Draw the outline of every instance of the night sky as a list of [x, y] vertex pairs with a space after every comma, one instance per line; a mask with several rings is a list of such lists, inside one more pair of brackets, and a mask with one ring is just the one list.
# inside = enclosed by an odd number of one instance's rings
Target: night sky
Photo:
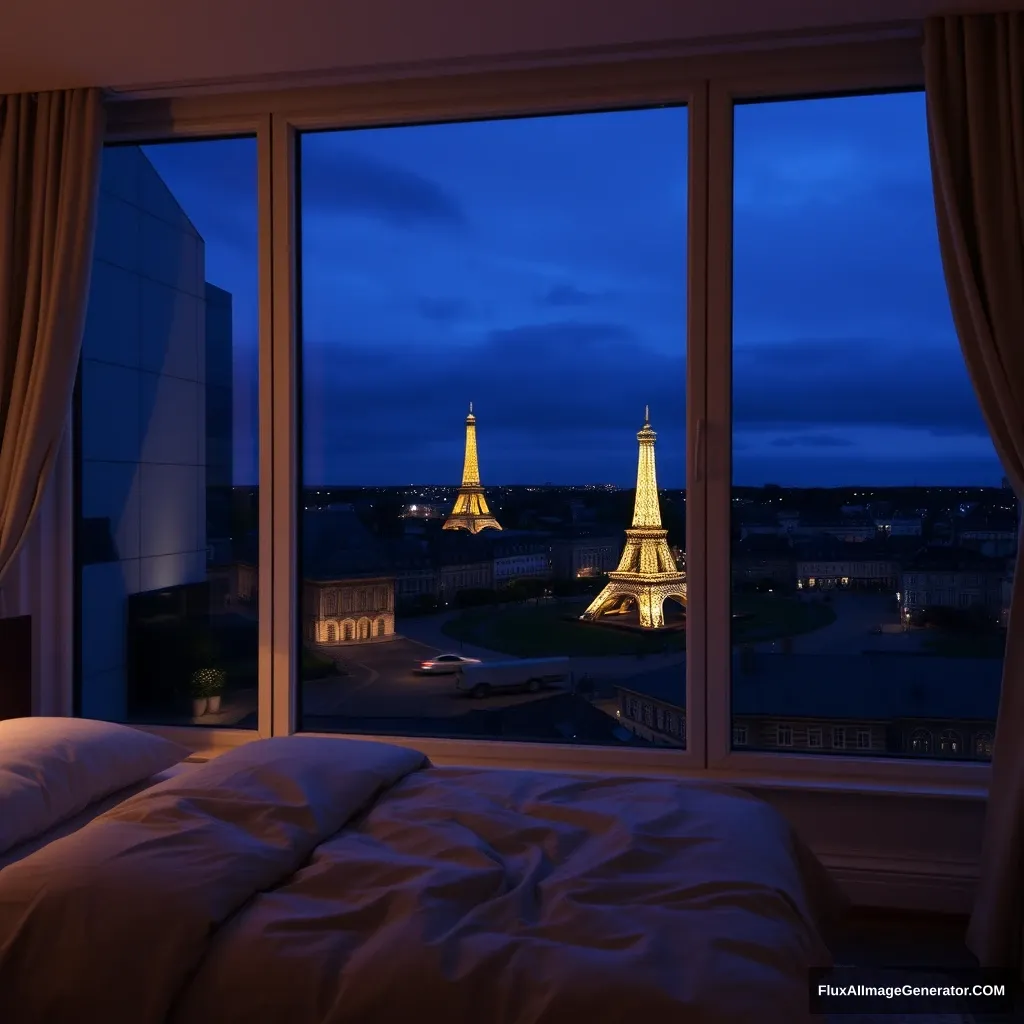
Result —
[[[659, 484], [684, 485], [687, 113], [681, 108], [303, 135], [300, 154], [304, 465], [307, 484], [458, 483], [468, 401], [477, 415], [483, 483], [630, 484], [635, 480], [636, 440], [646, 403], [657, 431]], [[737, 108], [735, 137], [734, 482], [745, 485], [998, 485], [1002, 475], [968, 381], [947, 305], [934, 221], [922, 93], [743, 105]], [[231, 140], [149, 146], [145, 151], [206, 241], [207, 279], [234, 294], [236, 362], [236, 483], [255, 481], [256, 265], [255, 141]]]

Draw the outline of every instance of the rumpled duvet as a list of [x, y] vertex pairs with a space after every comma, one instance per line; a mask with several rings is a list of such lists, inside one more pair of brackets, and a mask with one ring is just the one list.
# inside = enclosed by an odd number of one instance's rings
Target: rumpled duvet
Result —
[[807, 970], [831, 962], [814, 922], [819, 905], [836, 897], [823, 871], [776, 812], [750, 795], [713, 785], [433, 766], [417, 751], [383, 743], [290, 736], [252, 742], [132, 797], [76, 831], [0, 870], [0, 1020], [5, 1024], [377, 1024], [418, 1021], [452, 1024], [713, 1024], [809, 1021]]

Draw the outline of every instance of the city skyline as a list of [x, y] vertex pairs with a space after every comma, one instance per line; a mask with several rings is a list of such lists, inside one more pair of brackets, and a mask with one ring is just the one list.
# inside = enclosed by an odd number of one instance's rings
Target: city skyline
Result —
[[[457, 487], [462, 463], [463, 421], [470, 398], [479, 414], [482, 484], [630, 485], [635, 478], [635, 424], [646, 403], [658, 422], [661, 487], [675, 490], [685, 485], [686, 109], [667, 109], [312, 134], [300, 139], [300, 193], [305, 486], [404, 486], [409, 479]], [[1002, 475], [970, 386], [948, 310], [935, 232], [923, 95], [910, 94], [743, 105], [736, 108], [734, 306], [734, 481], [737, 486], [998, 486]], [[236, 484], [252, 483], [255, 475], [255, 147], [251, 139], [147, 146], [147, 154], [206, 241], [208, 279], [235, 295]]]

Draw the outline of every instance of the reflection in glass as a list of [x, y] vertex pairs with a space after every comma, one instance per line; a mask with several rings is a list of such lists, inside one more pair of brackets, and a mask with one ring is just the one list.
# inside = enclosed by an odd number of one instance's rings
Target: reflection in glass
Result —
[[257, 643], [256, 606], [256, 146], [252, 138], [109, 148], [104, 152], [95, 256], [83, 348], [77, 415], [79, 506], [76, 558], [79, 572], [78, 671], [82, 715], [118, 721], [255, 728]]

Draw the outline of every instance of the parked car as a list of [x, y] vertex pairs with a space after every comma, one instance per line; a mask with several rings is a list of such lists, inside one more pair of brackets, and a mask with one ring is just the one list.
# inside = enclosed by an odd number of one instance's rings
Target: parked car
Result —
[[570, 661], [569, 657], [553, 657], [551, 658], [521, 659], [479, 662], [460, 666], [456, 673], [456, 689], [478, 698], [486, 697], [496, 690], [524, 690], [537, 693], [542, 688], [571, 680]]
[[441, 654], [431, 659], [423, 661], [420, 665], [418, 671], [423, 674], [451, 674], [457, 672], [462, 665], [480, 664], [480, 659], [473, 658], [455, 654]]

